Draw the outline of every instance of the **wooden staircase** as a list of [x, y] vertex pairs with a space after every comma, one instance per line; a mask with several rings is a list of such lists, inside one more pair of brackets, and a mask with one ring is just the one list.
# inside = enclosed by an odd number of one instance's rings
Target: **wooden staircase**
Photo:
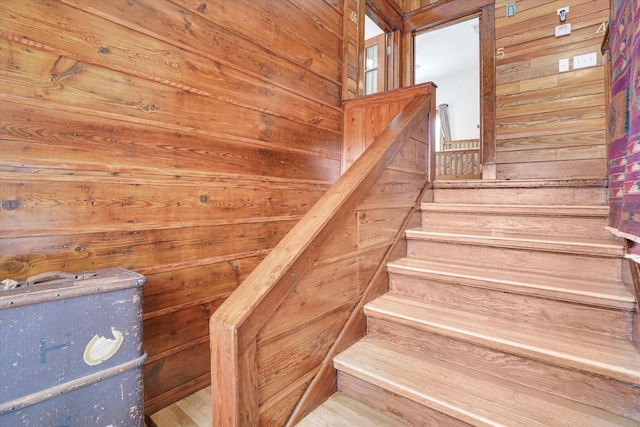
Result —
[[297, 424], [301, 426], [429, 425], [448, 426], [640, 426], [640, 356], [631, 339], [635, 296], [623, 283], [623, 245], [605, 230], [608, 212], [604, 185], [598, 182], [534, 181], [435, 181], [434, 203], [423, 203], [422, 228], [407, 231], [407, 256], [388, 264], [390, 292], [364, 306], [368, 324], [368, 335], [333, 359], [338, 373], [338, 393]]

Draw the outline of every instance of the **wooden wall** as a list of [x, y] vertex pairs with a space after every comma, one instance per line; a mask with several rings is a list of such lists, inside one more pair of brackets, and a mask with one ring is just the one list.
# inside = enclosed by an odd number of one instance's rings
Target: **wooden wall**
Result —
[[[370, 296], [372, 288], [381, 293], [388, 287], [384, 261], [394, 243], [401, 235], [400, 231], [419, 209], [421, 192], [427, 181], [428, 142], [434, 139], [431, 120], [435, 118], [435, 99], [431, 85], [422, 85], [397, 93], [392, 92], [362, 99], [354, 99], [348, 108], [350, 125], [360, 129], [359, 135], [382, 132], [366, 151], [239, 287], [211, 318], [212, 343], [216, 343], [212, 357], [213, 425], [282, 426], [294, 409], [299, 416], [335, 391], [335, 376], [327, 357], [339, 335], [344, 346], [350, 344], [364, 333], [364, 318], [360, 301], [366, 291]], [[379, 128], [371, 129], [370, 117], [377, 117], [383, 122]], [[386, 128], [400, 110], [398, 117]]]
[[[496, 69], [497, 135], [496, 147], [497, 177], [509, 179], [524, 178], [604, 178], [606, 174], [604, 66], [600, 49], [609, 12], [609, 0], [569, 0], [541, 2], [534, 0], [516, 1], [517, 12], [514, 17], [506, 18], [505, 9], [507, 0], [496, 0]], [[567, 22], [572, 24], [571, 35], [555, 38], [554, 27], [560, 24], [556, 9], [570, 6]], [[597, 51], [598, 66], [577, 70], [573, 70], [572, 57]], [[567, 72], [558, 72], [558, 61], [563, 58], [570, 58], [571, 69]]]
[[364, 94], [362, 79], [363, 79], [362, 64], [363, 59], [362, 54], [364, 47], [364, 29], [359, 27], [359, 22], [364, 19], [365, 8], [366, 0], [344, 0], [344, 14], [345, 18], [343, 23], [344, 45], [343, 80], [343, 90], [342, 99], [347, 100]]
[[208, 317], [340, 175], [343, 0], [168, 0], [52, 1], [2, 0], [0, 5], [0, 275], [4, 278], [22, 278], [45, 271], [76, 271], [116, 266], [134, 270], [149, 277], [144, 289], [144, 350], [150, 354], [144, 370], [146, 413], [151, 413], [209, 383]]
[[[496, 90], [496, 177], [500, 179], [573, 178], [604, 178], [606, 166], [605, 155], [605, 106], [603, 61], [600, 49], [609, 12], [609, 0], [515, 0], [517, 11], [514, 17], [506, 17], [506, 5], [510, 0], [495, 0]], [[406, 12], [428, 7], [433, 4], [450, 4], [459, 0], [390, 0], [396, 2]], [[561, 24], [557, 15], [557, 8], [570, 6], [567, 22], [572, 24], [572, 34], [557, 38], [553, 35], [555, 26]], [[597, 51], [598, 66], [573, 71], [572, 60], [574, 56]], [[558, 60], [569, 57], [572, 70], [562, 73], [558, 72]]]

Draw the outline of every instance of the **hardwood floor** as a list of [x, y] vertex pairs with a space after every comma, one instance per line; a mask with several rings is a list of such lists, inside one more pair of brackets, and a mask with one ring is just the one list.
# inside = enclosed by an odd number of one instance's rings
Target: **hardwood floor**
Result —
[[207, 387], [151, 415], [150, 419], [150, 427], [212, 427], [211, 387]]
[[302, 420], [296, 427], [327, 427], [331, 426], [352, 427], [373, 426], [396, 427], [402, 427], [407, 425], [407, 424], [395, 418], [382, 413], [342, 393], [337, 393], [332, 396], [316, 411]]

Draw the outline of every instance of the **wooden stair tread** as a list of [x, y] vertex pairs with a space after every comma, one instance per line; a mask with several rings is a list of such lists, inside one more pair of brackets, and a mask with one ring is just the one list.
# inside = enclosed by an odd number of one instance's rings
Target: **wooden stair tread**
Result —
[[299, 427], [355, 427], [370, 426], [403, 427], [408, 425], [393, 417], [380, 412], [373, 408], [348, 396], [343, 393], [335, 393], [320, 406], [295, 425]]
[[440, 275], [448, 277], [463, 285], [475, 286], [544, 297], [552, 297], [561, 300], [621, 309], [630, 310], [635, 309], [635, 297], [621, 282], [613, 280], [595, 280], [586, 278], [568, 277], [535, 272], [507, 270], [474, 265], [405, 257], [387, 264], [388, 271], [392, 273], [412, 275], [416, 276], [425, 275]]
[[585, 426], [637, 426], [636, 422], [602, 410], [575, 402], [440, 360], [417, 354], [393, 344], [369, 338], [365, 338], [334, 358], [335, 367], [340, 371], [367, 381], [372, 384], [475, 426], [520, 426], [524, 427]]
[[622, 257], [624, 253], [624, 247], [615, 241], [600, 239], [591, 239], [562, 236], [553, 237], [540, 235], [476, 231], [465, 233], [455, 230], [433, 230], [426, 228], [406, 230], [407, 238], [447, 242], [454, 242], [458, 244], [467, 244], [505, 247], [519, 249], [558, 252], [565, 252], [595, 256], [612, 257]]
[[600, 375], [640, 386], [640, 355], [632, 342], [623, 339], [564, 328], [507, 320], [462, 310], [458, 308], [441, 304], [428, 303], [423, 300], [388, 293], [367, 304], [364, 311], [367, 315], [394, 321], [405, 325], [511, 353], [539, 360], [572, 369]]
[[467, 179], [465, 180], [436, 180], [433, 184], [433, 189], [467, 189], [490, 188], [514, 188], [518, 189], [525, 188], [533, 189], [546, 188], [563, 188], [567, 187], [580, 188], [607, 188], [607, 180], [601, 179], [513, 179], [515, 180], [493, 179], [489, 180], [485, 179]]
[[600, 205], [591, 205], [587, 206], [579, 205], [523, 205], [491, 204], [435, 203], [422, 203], [421, 207], [423, 211], [459, 213], [486, 214], [492, 214], [525, 215], [533, 216], [540, 215], [595, 217], [607, 217], [609, 212], [608, 206]]

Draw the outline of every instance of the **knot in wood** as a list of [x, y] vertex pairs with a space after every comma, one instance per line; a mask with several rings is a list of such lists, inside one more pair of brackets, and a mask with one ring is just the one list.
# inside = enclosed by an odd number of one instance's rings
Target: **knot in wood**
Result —
[[7, 210], [15, 210], [20, 208], [21, 206], [21, 199], [13, 199], [9, 200], [6, 200], [2, 201], [1, 205], [2, 209]]

